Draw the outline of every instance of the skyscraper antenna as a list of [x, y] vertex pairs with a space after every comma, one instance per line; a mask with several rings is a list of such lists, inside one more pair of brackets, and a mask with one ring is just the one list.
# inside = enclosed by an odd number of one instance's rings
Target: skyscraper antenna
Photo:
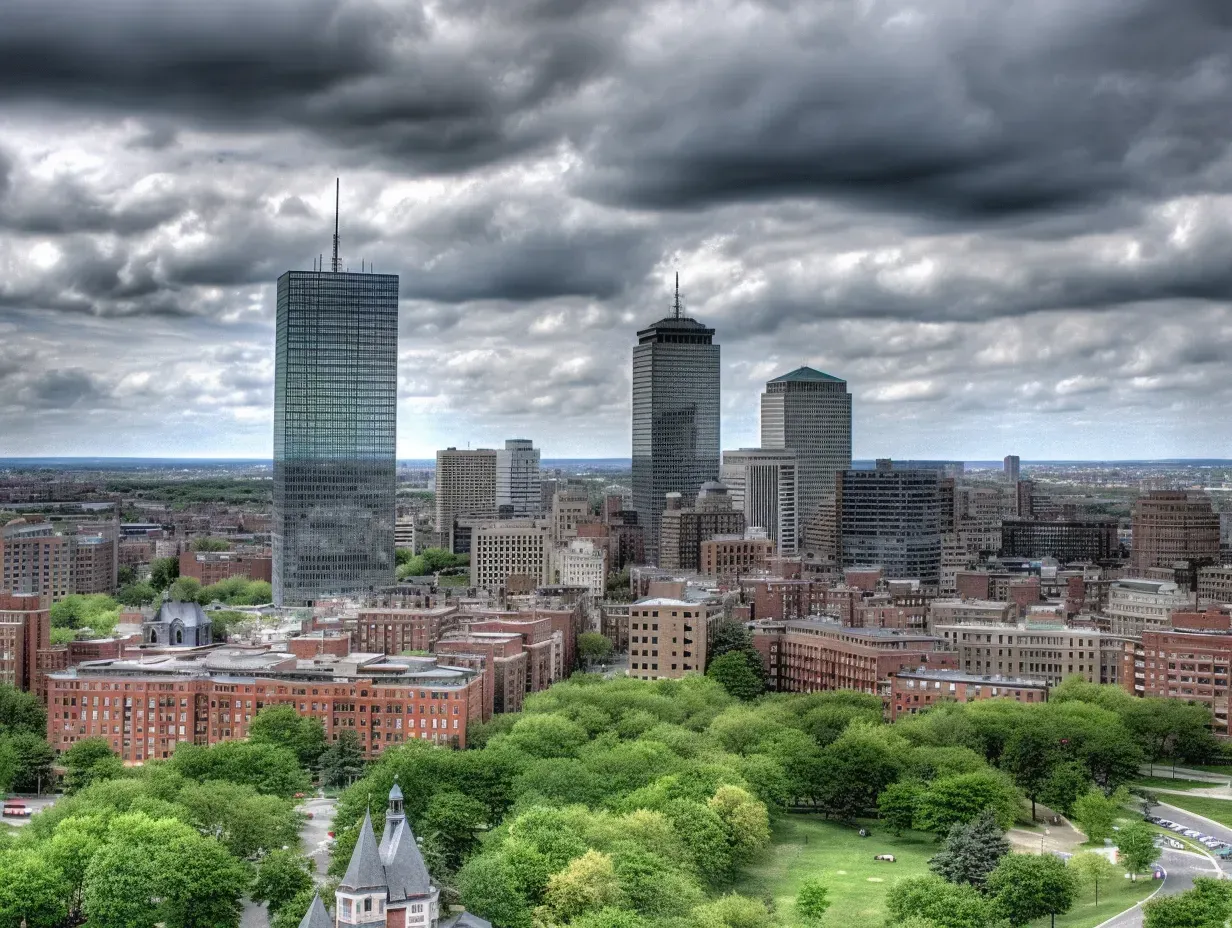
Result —
[[679, 319], [681, 316], [681, 308], [679, 282], [679, 272], [676, 272], [675, 277], [675, 288], [674, 311], [674, 318]]
[[340, 179], [336, 178], [335, 228], [333, 238], [332, 271], [336, 274], [339, 270], [339, 211], [340, 189]]

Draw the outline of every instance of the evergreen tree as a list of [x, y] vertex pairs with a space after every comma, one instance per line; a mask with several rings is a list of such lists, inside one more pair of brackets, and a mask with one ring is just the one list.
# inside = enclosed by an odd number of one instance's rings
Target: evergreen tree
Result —
[[968, 883], [982, 888], [988, 876], [1010, 850], [1009, 843], [991, 811], [985, 811], [969, 823], [952, 825], [942, 850], [928, 862], [932, 871], [952, 883]]
[[321, 783], [326, 786], [347, 786], [363, 773], [364, 765], [364, 753], [357, 733], [351, 729], [344, 729], [339, 735], [337, 740], [331, 743], [320, 756], [321, 772]]

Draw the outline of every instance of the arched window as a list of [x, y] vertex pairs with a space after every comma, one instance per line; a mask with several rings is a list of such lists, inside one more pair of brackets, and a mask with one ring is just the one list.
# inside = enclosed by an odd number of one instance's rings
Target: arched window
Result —
[[148, 635], [148, 643], [154, 644], [157, 640], [156, 631], [155, 629], [150, 629]]
[[175, 633], [175, 644], [183, 644], [183, 630], [180, 628], [176, 628]]

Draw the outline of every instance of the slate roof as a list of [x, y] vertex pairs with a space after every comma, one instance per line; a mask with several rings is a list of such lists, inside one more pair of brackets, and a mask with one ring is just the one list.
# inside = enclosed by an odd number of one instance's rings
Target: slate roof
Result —
[[388, 885], [385, 870], [373, 829], [370, 812], [366, 812], [361, 828], [360, 835], [353, 852], [340, 888], [353, 892], [381, 889]]
[[468, 912], [463, 912], [440, 923], [440, 928], [492, 928], [492, 923]]
[[[369, 811], [365, 816], [358, 839], [340, 888], [351, 893], [385, 889], [389, 903], [397, 903], [410, 898], [427, 896], [432, 893], [431, 879], [414, 835], [404, 815], [390, 813], [386, 818], [386, 826], [379, 846], [376, 839]], [[390, 800], [402, 799], [401, 789], [395, 784], [390, 794]]]
[[769, 383], [801, 382], [818, 381], [838, 383], [845, 383], [844, 380], [806, 366], [803, 366], [773, 379]]
[[163, 603], [153, 621], [157, 623], [164, 623], [168, 624], [178, 620], [184, 627], [196, 627], [212, 623], [206, 615], [200, 605], [194, 602], [180, 602], [168, 601]]
[[334, 921], [329, 915], [319, 895], [316, 894], [309, 908], [300, 923], [299, 928], [334, 928]]

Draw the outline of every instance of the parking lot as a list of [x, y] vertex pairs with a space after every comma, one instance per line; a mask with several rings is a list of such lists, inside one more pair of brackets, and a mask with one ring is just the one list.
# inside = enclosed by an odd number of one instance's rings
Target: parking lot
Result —
[[1228, 842], [1207, 834], [1183, 824], [1168, 819], [1155, 816], [1146, 816], [1147, 821], [1204, 846], [1210, 851], [1225, 859], [1232, 855], [1232, 849]]

